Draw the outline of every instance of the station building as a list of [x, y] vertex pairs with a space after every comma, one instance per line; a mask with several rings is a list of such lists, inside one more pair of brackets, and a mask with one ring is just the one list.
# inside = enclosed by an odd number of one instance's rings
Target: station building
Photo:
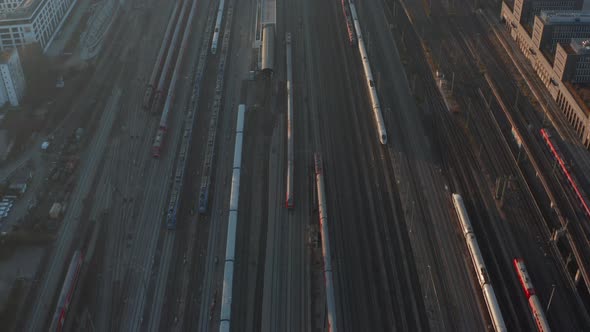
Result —
[[0, 106], [2, 106], [8, 102], [13, 106], [18, 106], [25, 93], [25, 79], [20, 59], [17, 50], [13, 48], [13, 49], [1, 52], [0, 57]]
[[534, 25], [532, 33], [532, 40], [535, 47], [545, 52], [551, 58], [555, 51], [558, 43], [569, 44], [572, 39], [585, 38], [590, 37], [590, 12], [580, 11], [574, 12], [542, 11], [534, 20]]
[[564, 11], [581, 10], [585, 0], [514, 0], [514, 9], [513, 13], [516, 20], [525, 27], [532, 27], [535, 16], [539, 15], [543, 11]]
[[[563, 112], [585, 146], [590, 148], [590, 86], [590, 45], [586, 40], [590, 40], [590, 13], [581, 11], [571, 12], [540, 11], [538, 15], [533, 18], [534, 26], [532, 30], [520, 22], [522, 15], [517, 12], [519, 0], [515, 0], [514, 11], [506, 2], [502, 2], [501, 18], [520, 50], [531, 64], [536, 73], [547, 89], [549, 93]], [[563, 6], [570, 6], [565, 0]]]
[[590, 39], [572, 39], [569, 44], [558, 44], [555, 55], [554, 69], [562, 81], [568, 81], [574, 83], [590, 83]]
[[39, 43], [41, 49], [45, 52], [71, 11], [77, 0], [0, 0], [0, 50], [3, 50], [28, 44]]

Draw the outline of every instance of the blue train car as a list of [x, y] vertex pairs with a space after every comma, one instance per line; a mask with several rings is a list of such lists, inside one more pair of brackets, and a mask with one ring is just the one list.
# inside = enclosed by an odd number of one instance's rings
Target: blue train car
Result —
[[200, 190], [199, 197], [199, 205], [198, 210], [199, 214], [206, 214], [207, 210], [208, 202], [208, 187], [206, 186], [202, 186]]
[[175, 207], [170, 209], [169, 210], [167, 216], [167, 229], [171, 230], [175, 230], [176, 226], [177, 218], [177, 212]]

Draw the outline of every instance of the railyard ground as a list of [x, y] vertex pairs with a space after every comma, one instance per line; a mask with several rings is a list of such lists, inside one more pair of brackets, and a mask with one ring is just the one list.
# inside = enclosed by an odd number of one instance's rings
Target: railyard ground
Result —
[[[27, 192], [15, 202], [15, 206], [7, 218], [0, 220], [0, 230], [4, 233], [0, 239], [0, 324], [8, 330], [14, 328], [15, 318], [29, 289], [36, 278], [36, 273], [44, 262], [45, 247], [51, 243], [55, 235], [59, 220], [49, 220], [48, 213], [52, 203], [66, 199], [76, 177], [76, 169], [56, 179], [51, 179], [52, 171], [60, 170], [68, 160], [76, 160], [86, 144], [85, 137], [89, 137], [94, 130], [98, 108], [75, 105], [77, 97], [83, 93], [95, 71], [96, 60], [88, 62], [79, 61], [76, 55], [80, 36], [90, 15], [89, 5], [96, 1], [86, 0], [78, 3], [71, 13], [76, 19], [68, 18], [56, 40], [52, 56], [45, 56], [37, 45], [23, 47], [19, 52], [26, 80], [26, 95], [19, 107], [6, 106], [0, 109], [0, 131], [4, 130], [8, 139], [4, 148], [10, 148], [0, 162], [0, 194], [5, 194], [5, 185], [11, 181], [11, 176], [27, 167], [33, 167], [35, 171]], [[73, 133], [79, 128], [83, 128], [85, 133], [81, 140], [73, 140]], [[41, 151], [40, 143], [50, 139], [50, 148], [45, 152]], [[59, 77], [63, 78], [65, 84], [63, 88], [56, 88], [56, 82]]]

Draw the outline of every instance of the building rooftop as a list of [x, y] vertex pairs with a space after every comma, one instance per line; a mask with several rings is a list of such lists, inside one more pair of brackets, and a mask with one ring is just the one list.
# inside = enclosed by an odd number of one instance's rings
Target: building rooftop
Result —
[[570, 47], [566, 49], [566, 45], [563, 45], [564, 49], [570, 53], [579, 55], [590, 54], [590, 39], [586, 38], [573, 38], [568, 46]]
[[571, 44], [559, 43], [559, 46], [562, 47], [567, 54], [578, 54]]
[[570, 24], [575, 25], [579, 24], [581, 25], [590, 24], [590, 11], [542, 11], [538, 17], [547, 25], [556, 24]]
[[4, 12], [0, 12], [0, 23], [5, 21], [26, 19], [32, 16], [32, 15], [39, 6], [47, 0], [24, 0], [18, 7], [13, 10]]

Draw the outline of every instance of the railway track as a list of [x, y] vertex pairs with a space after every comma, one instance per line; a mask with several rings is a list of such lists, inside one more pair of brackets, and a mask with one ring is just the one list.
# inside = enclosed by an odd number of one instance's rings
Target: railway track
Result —
[[[489, 152], [489, 153], [485, 153], [485, 144], [491, 143], [489, 136], [496, 135], [499, 130], [495, 130], [485, 123], [489, 123], [487, 114], [482, 114], [477, 117], [477, 122], [469, 122], [469, 126], [474, 127], [479, 125], [479, 131], [481, 131], [480, 137], [479, 141], [482, 142], [480, 146], [480, 152], [483, 146], [484, 153], [483, 157], [488, 154], [488, 159], [492, 159], [494, 163], [498, 162], [499, 164], [497, 170], [503, 169], [506, 171], [510, 172], [510, 160], [503, 157], [503, 155], [506, 155], [506, 150], [510, 150], [507, 148], [502, 149], [498, 146], [497, 148], [492, 147]], [[470, 53], [474, 57], [478, 57], [475, 64], [478, 66], [485, 64], [486, 61], [490, 61], [491, 56], [490, 52], [493, 48], [490, 44], [482, 47], [480, 39], [483, 37], [478, 38], [476, 37], [475, 43], [478, 44], [476, 48], [474, 45], [464, 44], [462, 48], [466, 54]], [[516, 214], [519, 218], [525, 216], [524, 220], [533, 227], [539, 229], [539, 234], [547, 234], [544, 232], [546, 225], [539, 225], [539, 221], [532, 220], [530, 213], [523, 213], [524, 210], [521, 208], [516, 209], [511, 209], [513, 214], [516, 210]], [[458, 36], [465, 36], [465, 33], [460, 29], [460, 25], [467, 26], [466, 23], [461, 20], [454, 19], [452, 22], [448, 22], [448, 26], [455, 29], [453, 35]], [[480, 59], [475, 53], [479, 53], [484, 54], [487, 58], [484, 60]], [[471, 130], [477, 137], [478, 135], [476, 130]], [[484, 103], [483, 109], [487, 109], [488, 105]], [[465, 80], [474, 81], [472, 77], [471, 79], [462, 79]], [[499, 70], [492, 70], [492, 72], [497, 73]], [[523, 184], [523, 187], [528, 188], [527, 184]], [[468, 61], [470, 57], [468, 56], [464, 61]], [[517, 159], [517, 154], [514, 154], [514, 159]], [[525, 206], [526, 205], [532, 206], [530, 204], [525, 202]], [[485, 37], [484, 32], [480, 35]], [[523, 249], [521, 243], [520, 248]], [[536, 206], [534, 203], [532, 207]], [[504, 150], [503, 154], [500, 153]], [[517, 172], [519, 170], [516, 168]], [[477, 32], [477, 29], [474, 30]], [[491, 121], [492, 123], [495, 121]]]
[[475, 12], [483, 24], [490, 28], [492, 33], [496, 37], [495, 42], [506, 52], [499, 52], [498, 58], [504, 59], [505, 63], [511, 62], [516, 68], [509, 71], [517, 76], [525, 78], [523, 83], [533, 95], [543, 112], [534, 112], [537, 118], [545, 122], [546, 115], [564, 141], [568, 142], [567, 148], [581, 168], [586, 171], [580, 172], [585, 174], [590, 168], [590, 157], [587, 152], [587, 149], [583, 147], [578, 135], [569, 123], [565, 115], [553, 99], [546, 94], [546, 89], [543, 84], [533, 71], [529, 63], [520, 52], [517, 47], [513, 47], [511, 39], [508, 35], [495, 20], [490, 20], [489, 16], [493, 16], [490, 11], [490, 7], [485, 10]]
[[[356, 201], [355, 211], [344, 217], [336, 213], [335, 218], [343, 218], [343, 225], [333, 230], [335, 240], [337, 292], [340, 314], [344, 321], [341, 325], [353, 329], [370, 326], [376, 330], [394, 327], [401, 330], [427, 330], [423, 309], [420, 287], [417, 282], [416, 270], [411, 260], [413, 256], [405, 230], [400, 222], [403, 218], [393, 175], [391, 157], [386, 149], [382, 148], [374, 137], [374, 126], [371, 122], [370, 112], [343, 111], [351, 107], [334, 104], [324, 108], [320, 102], [318, 108], [327, 110], [317, 115], [320, 124], [330, 119], [330, 127], [340, 128], [349, 134], [341, 137], [334, 128], [325, 128], [320, 135], [323, 153], [331, 173], [326, 175], [329, 192], [347, 193], [339, 198], [328, 198], [329, 211], [348, 211], [346, 200]], [[337, 82], [318, 82], [318, 89], [329, 101], [341, 91], [354, 91], [346, 100], [346, 105], [353, 105], [353, 109], [366, 110], [369, 104], [362, 87], [356, 87], [362, 80], [361, 74], [353, 68], [360, 68], [360, 63], [353, 50], [349, 50], [344, 20], [336, 32], [329, 32], [330, 36], [337, 35], [338, 49], [346, 56], [342, 57], [345, 79]], [[331, 10], [333, 16], [341, 19], [342, 13], [338, 2], [333, 2]], [[358, 218], [368, 220], [366, 224], [357, 225], [352, 221]], [[350, 188], [345, 190], [334, 179], [345, 181]], [[352, 266], [363, 266], [364, 274], [360, 276]], [[350, 248], [350, 241], [356, 237], [359, 248]], [[360, 317], [351, 320], [349, 312], [353, 312]], [[331, 65], [324, 61], [321, 66], [329, 70]], [[359, 275], [349, 280], [344, 276]], [[348, 156], [356, 156], [350, 162]], [[367, 253], [360, 258], [359, 252]], [[366, 308], [381, 308], [375, 311]], [[329, 109], [338, 109], [336, 113]], [[366, 193], [363, 198], [360, 193]], [[358, 301], [367, 301], [362, 304]]]
[[[574, 229], [571, 233], [577, 244], [579, 250], [586, 253], [590, 248], [590, 244], [588, 236], [589, 229], [586, 221], [587, 219], [578, 207], [576, 199], [571, 191], [563, 185], [564, 179], [551, 176], [550, 179], [553, 187], [554, 197], [559, 200], [558, 205], [565, 217], [570, 220], [570, 224]], [[543, 169], [551, 169], [552, 162], [547, 158], [547, 154], [542, 152], [543, 148], [539, 141], [538, 136], [533, 135], [528, 131], [527, 126], [533, 125], [533, 128], [542, 128], [542, 123], [539, 122], [526, 105], [521, 105], [518, 109], [522, 112], [512, 112], [513, 118], [519, 127], [520, 134], [530, 145], [534, 152], [534, 157], [544, 165]], [[584, 259], [583, 268], [588, 269], [590, 261], [586, 260], [587, 253], [579, 256]], [[492, 73], [500, 72], [494, 68], [495, 64], [488, 59], [487, 63], [492, 69]], [[502, 88], [505, 86], [499, 86], [499, 90], [501, 90], [503, 95], [510, 95], [510, 91]], [[497, 81], [502, 78], [496, 78]]]
[[[487, 113], [476, 116], [469, 116], [478, 120], [469, 122], [469, 130], [475, 134], [475, 141], [483, 142], [474, 146], [475, 151], [481, 151], [477, 155], [478, 159], [491, 161], [486, 167], [489, 165], [489, 172], [492, 174], [512, 174], [510, 163], [510, 159], [505, 158], [506, 148], [500, 148], [504, 144], [501, 140], [497, 140], [492, 136], [497, 134], [497, 130], [494, 129], [493, 122]], [[465, 96], [461, 102], [463, 107], [467, 106], [471, 107], [486, 109], [487, 105], [483, 105], [477, 103], [479, 98], [472, 87], [469, 92], [464, 92], [465, 86], [459, 86], [456, 90], [461, 91], [458, 95]], [[466, 54], [473, 53], [473, 47], [468, 47], [460, 41], [454, 41], [452, 40], [445, 40], [445, 44], [448, 43], [458, 46], [451, 48], [461, 50]], [[466, 73], [456, 72], [457, 77], [457, 81], [474, 81], [472, 77], [466, 76]], [[495, 231], [498, 237], [503, 238], [509, 230], [500, 228], [496, 230], [492, 229], [492, 235]], [[469, 60], [470, 56], [460, 55], [455, 54], [454, 60], [463, 63]], [[517, 209], [516, 216], [523, 216], [523, 209]], [[462, 35], [460, 31], [456, 31], [452, 34], [457, 37]], [[528, 223], [533, 220], [530, 215], [525, 219]], [[440, 26], [454, 25], [454, 21]], [[466, 102], [466, 99], [474, 100], [476, 102]], [[431, 47], [436, 51], [436, 44]], [[440, 60], [440, 54], [444, 52], [438, 51], [439, 58]], [[414, 22], [421, 20], [414, 18]], [[536, 228], [541, 229], [537, 224]], [[484, 145], [489, 143], [489, 147]], [[439, 18], [430, 18], [434, 20]], [[428, 100], [433, 97], [427, 97]], [[430, 76], [430, 73], [425, 74]], [[532, 221], [531, 224], [536, 224]]]

